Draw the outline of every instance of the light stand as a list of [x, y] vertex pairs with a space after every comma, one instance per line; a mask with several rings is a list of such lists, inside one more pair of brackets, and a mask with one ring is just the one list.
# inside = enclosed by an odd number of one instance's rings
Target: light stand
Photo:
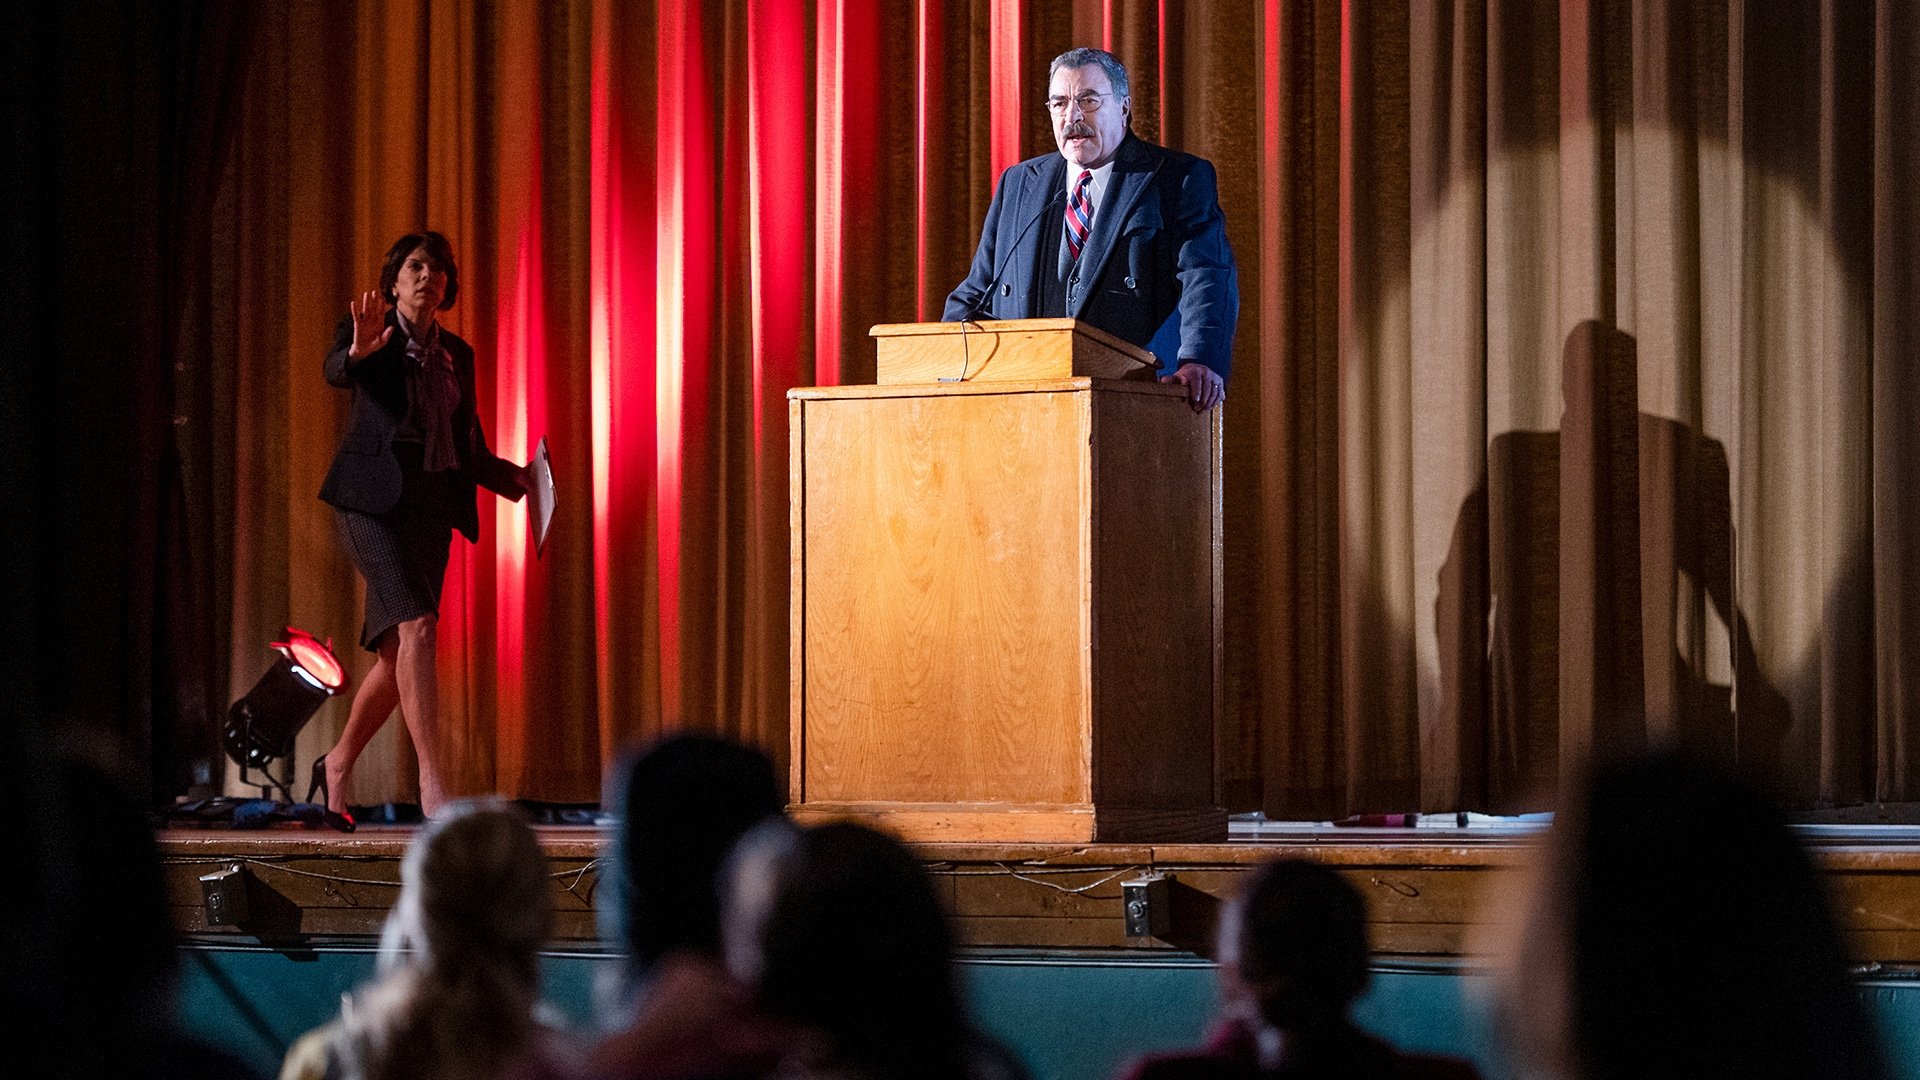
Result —
[[[258, 788], [262, 798], [271, 798], [275, 791], [287, 803], [295, 802], [286, 780], [275, 776], [270, 766], [278, 760], [291, 759], [297, 733], [325, 701], [346, 687], [347, 673], [332, 652], [331, 639], [323, 643], [304, 630], [287, 627], [286, 640], [270, 643], [280, 656], [248, 693], [231, 705], [223, 731], [223, 744], [229, 757], [240, 767], [239, 782]], [[265, 783], [253, 779], [253, 769], [258, 769]]]

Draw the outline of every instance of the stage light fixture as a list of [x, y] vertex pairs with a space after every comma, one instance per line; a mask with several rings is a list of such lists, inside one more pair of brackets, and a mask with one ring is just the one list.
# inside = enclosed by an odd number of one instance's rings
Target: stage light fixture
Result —
[[[241, 767], [240, 782], [261, 788], [263, 798], [274, 789], [289, 803], [294, 801], [285, 781], [275, 776], [269, 765], [292, 754], [297, 733], [325, 701], [346, 687], [346, 671], [333, 653], [331, 639], [323, 643], [304, 630], [288, 626], [285, 640], [270, 643], [280, 656], [247, 694], [231, 705], [223, 732], [223, 744], [229, 757]], [[266, 783], [251, 780], [251, 769], [260, 769]]]

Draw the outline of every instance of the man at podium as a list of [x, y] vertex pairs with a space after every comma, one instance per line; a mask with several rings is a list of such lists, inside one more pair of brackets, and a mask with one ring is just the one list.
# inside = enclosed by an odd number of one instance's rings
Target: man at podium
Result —
[[1023, 161], [1004, 172], [991, 203], [968, 277], [947, 298], [944, 321], [1068, 316], [1080, 319], [1162, 357], [1164, 382], [1184, 384], [1196, 412], [1222, 402], [1238, 313], [1237, 270], [1225, 232], [1214, 169], [1209, 161], [1145, 142], [1130, 132], [1130, 83], [1125, 68], [1111, 52], [1075, 47], [1052, 60], [1047, 106], [1059, 152]]

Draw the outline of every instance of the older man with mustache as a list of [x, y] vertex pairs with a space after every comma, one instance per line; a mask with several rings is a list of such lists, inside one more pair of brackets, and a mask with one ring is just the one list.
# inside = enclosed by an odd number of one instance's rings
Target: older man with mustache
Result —
[[968, 277], [948, 296], [945, 321], [1072, 316], [1152, 351], [1163, 362], [1162, 382], [1184, 384], [1195, 411], [1210, 409], [1223, 401], [1238, 313], [1237, 273], [1219, 205], [1214, 168], [1209, 161], [1144, 142], [1130, 132], [1130, 86], [1125, 67], [1110, 52], [1078, 47], [1052, 60], [1047, 102], [1058, 150], [1008, 168], [995, 192]]

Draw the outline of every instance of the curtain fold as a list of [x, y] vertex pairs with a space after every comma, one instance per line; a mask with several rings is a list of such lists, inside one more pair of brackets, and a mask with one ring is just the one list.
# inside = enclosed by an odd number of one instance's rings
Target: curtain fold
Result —
[[[1920, 160], [1903, 149], [1903, 136], [1920, 117], [1920, 83], [1882, 75], [1875, 78], [1872, 106], [1872, 361], [1873, 370], [1872, 441], [1873, 510], [1872, 547], [1875, 791], [1907, 793], [1920, 786], [1920, 743], [1912, 719], [1920, 714], [1920, 558], [1920, 483], [1914, 483], [1915, 446], [1920, 436], [1920, 381], [1913, 376], [1920, 350], [1920, 312], [1911, 300], [1920, 294]], [[1878, 74], [1902, 71], [1920, 51], [1920, 13], [1894, 0], [1883, 0], [1875, 5], [1874, 69]]]
[[[1369, 811], [1545, 808], [1568, 771], [1661, 738], [1684, 741], [1770, 777], [1798, 806], [1918, 798], [1915, 420], [1916, 168], [1896, 140], [1915, 117], [1920, 22], [1900, 4], [1568, 0], [1561, 4], [963, 0], [759, 0], [359, 3], [263, 8], [233, 112], [242, 139], [213, 196], [207, 396], [218, 436], [183, 458], [208, 535], [221, 692], [242, 693], [264, 665], [264, 643], [289, 621], [335, 638], [357, 676], [358, 587], [314, 498], [347, 406], [317, 375], [331, 327], [394, 236], [423, 225], [449, 232], [462, 264], [462, 296], [446, 322], [480, 351], [482, 416], [498, 452], [522, 460], [547, 437], [563, 502], [546, 555], [534, 557], [520, 506], [492, 504], [478, 546], [456, 542], [441, 619], [442, 710], [462, 789], [561, 802], [594, 802], [605, 763], [626, 742], [681, 726], [728, 732], [786, 754], [789, 658], [786, 401], [790, 386], [871, 379], [870, 324], [932, 318], [966, 266], [999, 168], [1051, 146], [1042, 100], [1050, 56], [1074, 44], [1107, 44], [1131, 66], [1137, 132], [1215, 160], [1245, 297], [1227, 420], [1225, 712], [1216, 749], [1225, 803], [1293, 818]], [[355, 774], [355, 802], [408, 796], [413, 769], [395, 724]], [[302, 737], [303, 761], [329, 744], [346, 714], [332, 704]]]
[[1488, 388], [1487, 297], [1489, 290], [1487, 192], [1487, 14], [1477, 7], [1432, 5], [1410, 12], [1411, 37], [1425, 45], [1409, 55], [1409, 161], [1411, 214], [1431, 225], [1413, 236], [1408, 256], [1410, 342], [1419, 342], [1419, 363], [1409, 361], [1411, 400], [1427, 404], [1411, 426], [1411, 621], [1419, 729], [1419, 796], [1421, 806], [1485, 805], [1488, 687], [1486, 618], [1464, 598], [1488, 596], [1489, 537], [1486, 489]]

